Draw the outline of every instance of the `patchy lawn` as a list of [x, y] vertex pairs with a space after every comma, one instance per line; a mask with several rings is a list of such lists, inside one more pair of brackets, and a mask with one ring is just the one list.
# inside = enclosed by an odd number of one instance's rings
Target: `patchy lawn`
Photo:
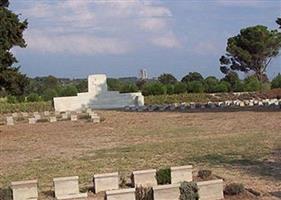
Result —
[[134, 170], [180, 165], [193, 164], [196, 170], [204, 168], [212, 169], [215, 174], [224, 178], [226, 182], [243, 182], [245, 186], [261, 193], [263, 199], [280, 198], [281, 184], [281, 112], [258, 112], [192, 113], [130, 113], [115, 111], [104, 111], [98, 113], [107, 119], [100, 124], [94, 124], [81, 121], [75, 122], [40, 123], [35, 125], [30, 125], [22, 123], [14, 126], [0, 126], [0, 188], [6, 189], [12, 181], [38, 178], [41, 196], [46, 196], [52, 188], [52, 177], [79, 175], [82, 189], [92, 186], [92, 178], [95, 173], [120, 171], [125, 177]]

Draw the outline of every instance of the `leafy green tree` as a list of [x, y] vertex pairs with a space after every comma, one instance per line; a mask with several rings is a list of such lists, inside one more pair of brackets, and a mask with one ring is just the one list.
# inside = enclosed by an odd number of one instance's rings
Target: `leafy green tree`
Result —
[[76, 96], [78, 92], [77, 88], [73, 85], [69, 85], [62, 87], [62, 88], [59, 93], [59, 96]]
[[202, 75], [200, 73], [196, 72], [190, 72], [190, 73], [183, 77], [181, 81], [181, 82], [186, 83], [193, 81], [203, 81], [204, 79]]
[[163, 84], [174, 84], [178, 81], [177, 80], [173, 75], [168, 73], [165, 73], [163, 74], [158, 77], [158, 81]]
[[22, 95], [28, 82], [27, 77], [19, 71], [19, 67], [13, 67], [14, 64], [18, 62], [10, 50], [15, 46], [22, 47], [20, 48], [25, 48], [26, 46], [25, 40], [23, 38], [23, 32], [27, 27], [27, 20], [20, 21], [19, 17], [8, 9], [9, 1], [5, 0], [0, 0], [0, 90], [2, 94]]
[[278, 75], [272, 80], [271, 84], [271, 88], [281, 88], [281, 75], [279, 72]]
[[269, 30], [266, 26], [258, 25], [253, 27], [249, 27], [241, 30], [239, 34], [235, 36], [228, 39], [226, 51], [228, 52], [220, 58], [221, 67], [220, 68], [223, 73], [226, 74], [231, 70], [244, 72], [245, 73], [250, 72], [254, 72], [259, 81], [263, 81], [264, 75], [266, 72], [266, 70], [272, 59], [278, 55], [281, 44], [281, 34], [276, 30]]
[[230, 88], [230, 83], [229, 83], [225, 81], [223, 81], [219, 82], [215, 87], [215, 90], [213, 91], [218, 92], [228, 92]]
[[200, 81], [192, 81], [188, 83], [187, 88], [189, 92], [194, 93], [203, 93], [204, 91], [204, 86], [202, 82]]
[[256, 76], [252, 75], [253, 76], [247, 76], [249, 77], [245, 78], [244, 82], [245, 86], [245, 91], [247, 91], [252, 92], [261, 90], [262, 83], [261, 85], [261, 83]]
[[27, 101], [30, 102], [37, 102], [41, 100], [40, 96], [36, 93], [32, 93], [27, 96]]
[[137, 86], [135, 84], [129, 83], [125, 83], [127, 84], [123, 84], [120, 90], [120, 93], [124, 93], [137, 92], [138, 90]]
[[174, 86], [174, 93], [177, 94], [183, 93], [187, 92], [187, 85], [183, 83], [179, 82], [180, 83], [176, 83]]
[[147, 96], [150, 95], [161, 95], [166, 93], [166, 87], [162, 84], [159, 82], [150, 82], [146, 83], [143, 87], [142, 91], [143, 95]]
[[166, 89], [166, 93], [170, 95], [173, 94], [174, 94], [174, 92], [175, 86], [172, 84], [169, 84], [165, 85]]
[[108, 78], [107, 81], [108, 89], [111, 91], [120, 91], [122, 86], [122, 82], [118, 79], [112, 78]]
[[210, 76], [206, 78], [204, 82], [205, 84], [206, 92], [211, 92], [209, 93], [216, 92], [216, 88], [219, 83], [219, 81], [216, 77], [212, 76]]
[[54, 89], [48, 88], [50, 89], [46, 89], [43, 94], [42, 97], [44, 101], [49, 101], [53, 100], [54, 97], [58, 96], [57, 91]]
[[88, 83], [87, 79], [82, 79], [84, 80], [80, 80], [78, 84], [77, 83], [76, 87], [79, 93], [80, 92], [87, 92], [88, 90]]

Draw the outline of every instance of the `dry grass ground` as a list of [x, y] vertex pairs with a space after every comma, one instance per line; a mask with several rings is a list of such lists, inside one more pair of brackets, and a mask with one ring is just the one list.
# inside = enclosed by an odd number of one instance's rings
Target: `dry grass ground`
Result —
[[92, 185], [93, 174], [98, 173], [119, 171], [126, 175], [133, 170], [192, 164], [198, 169], [205, 168], [212, 169], [214, 173], [224, 178], [226, 182], [243, 182], [245, 186], [261, 193], [261, 199], [281, 199], [281, 112], [275, 112], [196, 113], [128, 113], [116, 111], [105, 111], [98, 113], [107, 119], [100, 124], [95, 124], [83, 122], [72, 122], [42, 123], [34, 125], [20, 124], [13, 126], [0, 126], [0, 161], [0, 188], [7, 188], [12, 181], [38, 178], [41, 196], [47, 196], [52, 188], [52, 177], [79, 175], [82, 189]]

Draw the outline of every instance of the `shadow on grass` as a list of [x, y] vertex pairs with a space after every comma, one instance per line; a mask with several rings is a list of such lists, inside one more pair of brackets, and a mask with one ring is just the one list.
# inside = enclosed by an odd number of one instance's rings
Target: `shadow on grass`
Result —
[[211, 165], [223, 165], [227, 167], [233, 167], [241, 169], [252, 175], [257, 176], [262, 176], [270, 178], [279, 181], [281, 181], [281, 149], [277, 149], [272, 154], [272, 158], [270, 159], [259, 161], [261, 160], [257, 160], [254, 158], [244, 158], [243, 156], [235, 155], [231, 154], [231, 155], [226, 154], [222, 155], [214, 154], [210, 154], [203, 156], [194, 158], [194, 161], [198, 163], [207, 163]]
[[12, 190], [9, 188], [0, 188], [0, 199], [3, 200], [12, 200]]

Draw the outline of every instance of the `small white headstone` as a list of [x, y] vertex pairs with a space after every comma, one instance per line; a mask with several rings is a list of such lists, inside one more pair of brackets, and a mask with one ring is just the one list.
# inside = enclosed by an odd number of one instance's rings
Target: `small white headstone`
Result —
[[62, 113], [62, 119], [68, 119], [68, 114], [66, 113]]
[[50, 112], [48, 111], [44, 111], [44, 115], [47, 116], [51, 115], [50, 114]]
[[12, 113], [12, 117], [15, 118], [19, 117], [18, 116], [18, 113]]
[[50, 122], [52, 123], [57, 121], [57, 118], [55, 116], [51, 116], [49, 119]]
[[78, 119], [77, 115], [76, 114], [72, 114], [71, 117], [71, 121], [77, 121]]
[[37, 120], [35, 119], [37, 118], [30, 118], [28, 120], [30, 125], [31, 124], [35, 124]]
[[21, 113], [23, 117], [28, 117], [28, 113], [24, 112]]
[[93, 123], [100, 123], [100, 117], [96, 115], [94, 117], [92, 114], [91, 118]]
[[36, 120], [40, 120], [41, 119], [41, 115], [38, 113], [39, 114], [34, 114], [34, 117]]
[[8, 126], [13, 125], [14, 125], [14, 121], [13, 117], [10, 116], [6, 118], [7, 124]]

